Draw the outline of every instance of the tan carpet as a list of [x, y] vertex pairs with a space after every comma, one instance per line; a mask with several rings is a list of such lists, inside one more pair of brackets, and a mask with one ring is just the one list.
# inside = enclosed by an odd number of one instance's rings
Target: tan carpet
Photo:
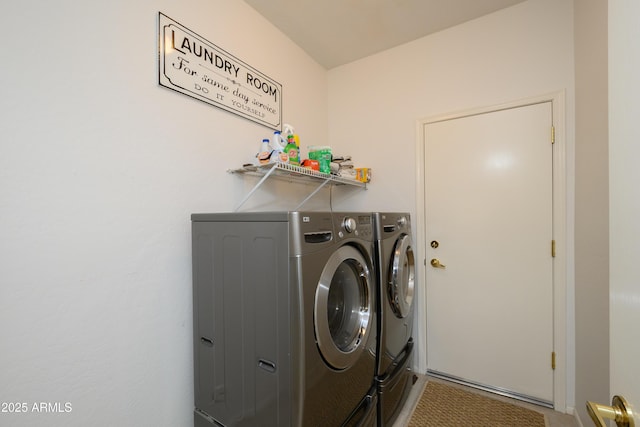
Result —
[[409, 427], [532, 427], [545, 427], [544, 415], [535, 411], [470, 392], [438, 382], [429, 381], [416, 407], [409, 423]]

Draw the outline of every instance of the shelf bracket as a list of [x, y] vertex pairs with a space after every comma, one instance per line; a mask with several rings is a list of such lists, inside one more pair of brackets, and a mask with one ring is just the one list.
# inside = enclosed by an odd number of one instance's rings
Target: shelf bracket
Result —
[[236, 213], [240, 208], [257, 190], [263, 183], [277, 168], [278, 164], [274, 163], [273, 165], [268, 171], [260, 180], [249, 193], [245, 195], [245, 196], [236, 207], [234, 210]]
[[262, 177], [259, 181], [243, 199], [239, 202], [233, 211], [237, 212], [245, 203], [261, 186], [269, 177], [274, 177], [301, 182], [322, 181], [320, 185], [300, 203], [295, 207], [296, 211], [328, 184], [335, 185], [347, 185], [359, 187], [367, 189], [367, 183], [351, 179], [333, 175], [320, 173], [320, 172], [294, 165], [279, 163], [259, 165], [245, 165], [241, 168], [227, 171], [231, 173], [246, 174]]
[[328, 179], [326, 180], [325, 180], [310, 194], [301, 202], [296, 206], [295, 211], [299, 210], [301, 206], [302, 206], [309, 200], [317, 193], [328, 183], [331, 181]]

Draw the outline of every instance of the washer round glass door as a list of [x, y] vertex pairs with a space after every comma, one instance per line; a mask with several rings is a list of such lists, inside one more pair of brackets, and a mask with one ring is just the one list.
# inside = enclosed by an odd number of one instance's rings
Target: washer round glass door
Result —
[[388, 295], [390, 304], [395, 315], [400, 318], [406, 317], [411, 311], [414, 294], [415, 278], [415, 269], [414, 256], [411, 243], [411, 237], [408, 235], [404, 235], [396, 241], [390, 266], [388, 286]]
[[376, 325], [372, 325], [373, 296], [370, 270], [367, 261], [361, 252], [354, 247], [346, 245], [341, 247], [330, 257], [323, 270], [316, 289], [314, 313], [314, 326], [318, 347], [323, 358], [331, 367], [341, 370], [350, 367], [358, 358], [365, 347], [371, 329]]

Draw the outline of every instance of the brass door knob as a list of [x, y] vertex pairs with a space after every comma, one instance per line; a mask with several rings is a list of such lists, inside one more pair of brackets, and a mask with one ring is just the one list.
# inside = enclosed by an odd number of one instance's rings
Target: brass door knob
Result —
[[612, 406], [601, 405], [588, 401], [587, 404], [587, 410], [595, 425], [599, 427], [605, 427], [608, 425], [604, 419], [610, 419], [615, 421], [618, 427], [633, 427], [635, 426], [632, 412], [626, 400], [621, 396], [616, 395], [612, 399]]
[[441, 268], [443, 269], [447, 267], [443, 264], [441, 264], [439, 260], [435, 258], [433, 259], [431, 259], [430, 264], [435, 268]]

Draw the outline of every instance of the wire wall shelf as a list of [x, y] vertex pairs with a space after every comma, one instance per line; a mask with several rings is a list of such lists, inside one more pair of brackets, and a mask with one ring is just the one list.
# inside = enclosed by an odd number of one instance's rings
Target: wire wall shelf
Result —
[[311, 169], [284, 163], [272, 163], [263, 165], [246, 165], [237, 169], [228, 169], [229, 173], [262, 177], [254, 187], [244, 198], [235, 209], [237, 211], [254, 193], [269, 177], [287, 180], [291, 182], [312, 183], [321, 183], [307, 198], [297, 206], [301, 206], [327, 184], [334, 185], [349, 185], [366, 189], [367, 184], [356, 180], [330, 174], [321, 173]]

